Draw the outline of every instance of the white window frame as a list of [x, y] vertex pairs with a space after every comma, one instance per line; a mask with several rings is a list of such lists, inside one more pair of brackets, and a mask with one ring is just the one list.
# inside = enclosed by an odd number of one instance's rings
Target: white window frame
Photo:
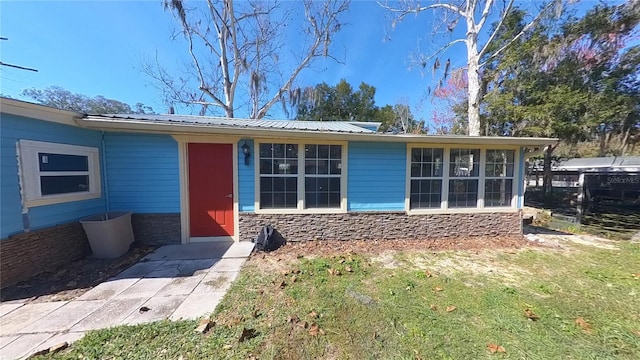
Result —
[[[348, 146], [347, 142], [333, 141], [315, 141], [312, 139], [302, 141], [289, 139], [254, 139], [254, 152], [256, 158], [254, 162], [255, 183], [254, 212], [260, 214], [289, 214], [306, 213], [308, 214], [347, 213], [347, 178], [348, 170], [347, 166], [348, 150]], [[260, 209], [260, 153], [259, 149], [261, 144], [294, 144], [298, 146], [298, 155], [297, 194], [297, 208], [274, 208]], [[340, 207], [334, 208], [305, 208], [305, 179], [307, 175], [305, 171], [305, 145], [341, 145], [342, 149], [341, 158], [340, 191]], [[325, 175], [311, 174], [308, 176], [323, 176]], [[333, 175], [326, 175], [327, 178]]]
[[[484, 179], [483, 182], [483, 197], [482, 199], [484, 204], [485, 197], [484, 193], [486, 192], [486, 180], [511, 180], [512, 182], [511, 201], [509, 206], [500, 206], [486, 207], [489, 208], [511, 208], [514, 204], [514, 199], [517, 192], [516, 182], [517, 174], [517, 161], [518, 151], [513, 149], [509, 149], [497, 148], [492, 147], [492, 148], [483, 149], [484, 154], [482, 160], [484, 161], [483, 172]], [[486, 155], [488, 151], [493, 151], [498, 150], [513, 151], [513, 172], [511, 176], [486, 176], [486, 165], [487, 155]]]
[[[447, 173], [449, 169], [444, 167], [446, 162], [448, 164], [445, 160], [445, 156], [448, 156], [448, 149], [441, 146], [434, 145], [434, 146], [415, 147], [411, 148], [408, 154], [409, 158], [408, 164], [409, 170], [409, 175], [408, 190], [409, 196], [407, 208], [413, 211], [420, 211], [424, 210], [429, 211], [445, 208], [447, 199], [443, 199], [442, 195], [443, 195], [444, 180], [446, 176], [446, 171]], [[441, 203], [439, 207], [425, 208], [411, 208], [411, 180], [441, 180]], [[421, 149], [442, 150], [442, 161], [441, 165], [442, 169], [442, 176], [438, 177], [437, 176], [423, 177], [415, 177], [411, 175], [412, 158], [412, 149]]]
[[[406, 174], [405, 197], [405, 210], [409, 215], [430, 214], [476, 213], [485, 212], [510, 212], [517, 211], [518, 185], [521, 176], [519, 172], [518, 161], [521, 151], [519, 147], [509, 146], [484, 145], [480, 146], [457, 144], [432, 144], [408, 143], [406, 151]], [[411, 209], [410, 204], [411, 162], [411, 151], [416, 148], [444, 148], [444, 158], [442, 183], [441, 208], [433, 208]], [[449, 180], [456, 179], [462, 179], [462, 177], [453, 177], [449, 175], [450, 157], [451, 149], [480, 149], [479, 177], [464, 177], [464, 179], [478, 179], [478, 198], [476, 207], [461, 207], [455, 208], [449, 207], [448, 201], [449, 191]], [[510, 206], [494, 207], [485, 207], [484, 202], [485, 179], [491, 179], [491, 177], [485, 177], [486, 161], [486, 150], [514, 150], [514, 172], [512, 184], [512, 196]]]
[[[32, 207], [99, 198], [101, 197], [99, 148], [46, 142], [27, 140], [19, 140], [17, 144], [17, 150], [19, 165], [19, 175], [23, 205], [28, 208]], [[47, 175], [89, 175], [89, 191], [49, 195], [42, 195], [40, 178]], [[49, 153], [67, 155], [86, 156], [88, 160], [88, 171], [72, 172], [52, 172], [40, 171], [38, 153]]]

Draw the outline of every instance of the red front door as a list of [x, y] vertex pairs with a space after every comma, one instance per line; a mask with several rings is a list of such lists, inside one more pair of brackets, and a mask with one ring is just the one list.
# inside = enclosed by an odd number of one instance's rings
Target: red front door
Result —
[[188, 143], [188, 163], [190, 223], [190, 236], [195, 237], [232, 236], [234, 232], [233, 201], [233, 161], [232, 144]]

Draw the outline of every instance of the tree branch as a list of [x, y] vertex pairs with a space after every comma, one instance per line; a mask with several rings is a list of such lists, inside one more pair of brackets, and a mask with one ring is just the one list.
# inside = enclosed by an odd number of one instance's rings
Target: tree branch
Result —
[[462, 16], [465, 16], [465, 12], [464, 12], [458, 7], [454, 5], [443, 3], [438, 3], [420, 7], [420, 5], [414, 9], [399, 9], [391, 7], [378, 1], [376, 2], [385, 9], [392, 12], [400, 13], [399, 17], [401, 18], [410, 13], [418, 13], [425, 10], [441, 8], [457, 13]]
[[[490, 12], [490, 9], [493, 4], [493, 0], [487, 0], [481, 16], [480, 22], [477, 25], [477, 29], [480, 30], [482, 29], [487, 19]], [[513, 0], [510, 1], [513, 2]]]
[[[538, 14], [531, 22], [524, 26], [522, 30], [507, 43], [495, 52], [484, 62], [479, 65], [479, 67], [482, 67], [488, 63], [492, 59], [498, 55], [521, 37], [540, 20], [542, 16], [557, 0], [549, 2]], [[487, 43], [483, 49], [483, 51], [487, 51], [485, 49], [489, 43]]]
[[500, 19], [498, 24], [481, 50], [478, 54], [478, 57], [481, 58], [483, 54], [487, 51], [488, 47], [496, 36], [497, 36], [497, 34], [501, 28], [506, 18], [509, 14], [511, 10], [514, 0], [510, 0], [505, 10]]

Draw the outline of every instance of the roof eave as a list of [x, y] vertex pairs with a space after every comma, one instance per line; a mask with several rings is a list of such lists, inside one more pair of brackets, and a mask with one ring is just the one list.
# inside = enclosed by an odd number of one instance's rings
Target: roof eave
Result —
[[316, 139], [321, 138], [335, 140], [368, 141], [415, 143], [437, 143], [478, 145], [499, 143], [514, 146], [542, 146], [555, 143], [559, 139], [547, 138], [483, 137], [435, 135], [426, 136], [422, 135], [404, 134], [396, 135], [371, 132], [354, 133], [350, 132], [337, 132], [268, 128], [236, 127], [194, 124], [180, 124], [152, 123], [143, 121], [110, 119], [98, 118], [89, 116], [77, 121], [81, 126], [98, 130], [113, 131], [128, 131], [162, 133], [177, 135], [212, 135], [216, 134], [263, 138], [267, 137], [309, 139]]
[[25, 117], [73, 126], [77, 126], [77, 122], [76, 120], [81, 118], [83, 114], [77, 112], [59, 109], [47, 106], [19, 100], [1, 97], [0, 98], [0, 109], [2, 113]]

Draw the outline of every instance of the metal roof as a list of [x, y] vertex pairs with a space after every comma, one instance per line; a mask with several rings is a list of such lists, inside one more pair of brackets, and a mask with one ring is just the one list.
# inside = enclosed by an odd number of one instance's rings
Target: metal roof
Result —
[[339, 141], [357, 141], [390, 142], [424, 144], [445, 144], [466, 146], [479, 145], [493, 145], [539, 147], [555, 143], [558, 139], [544, 138], [489, 137], [483, 136], [406, 134], [385, 134], [361, 127], [366, 125], [378, 123], [363, 123], [359, 126], [353, 122], [327, 121], [260, 120], [236, 119], [179, 115], [170, 115], [120, 114], [118, 115], [87, 115], [76, 120], [79, 125], [87, 128], [110, 131], [138, 131], [156, 133], [166, 133], [174, 135], [221, 135], [263, 138], [321, 139]]
[[376, 123], [335, 121], [309, 121], [287, 120], [242, 119], [233, 119], [218, 117], [212, 117], [185, 115], [165, 114], [106, 114], [104, 115], [88, 115], [87, 119], [104, 118], [134, 120], [153, 123], [166, 123], [183, 124], [187, 125], [191, 124], [243, 128], [287, 129], [294, 130], [319, 131], [349, 133], [375, 133], [375, 130], [371, 130], [371, 127], [379, 127], [380, 123]]
[[616, 156], [612, 157], [577, 158], [569, 159], [558, 164], [557, 170], [576, 170], [599, 169], [630, 168], [640, 169], [640, 156]]

